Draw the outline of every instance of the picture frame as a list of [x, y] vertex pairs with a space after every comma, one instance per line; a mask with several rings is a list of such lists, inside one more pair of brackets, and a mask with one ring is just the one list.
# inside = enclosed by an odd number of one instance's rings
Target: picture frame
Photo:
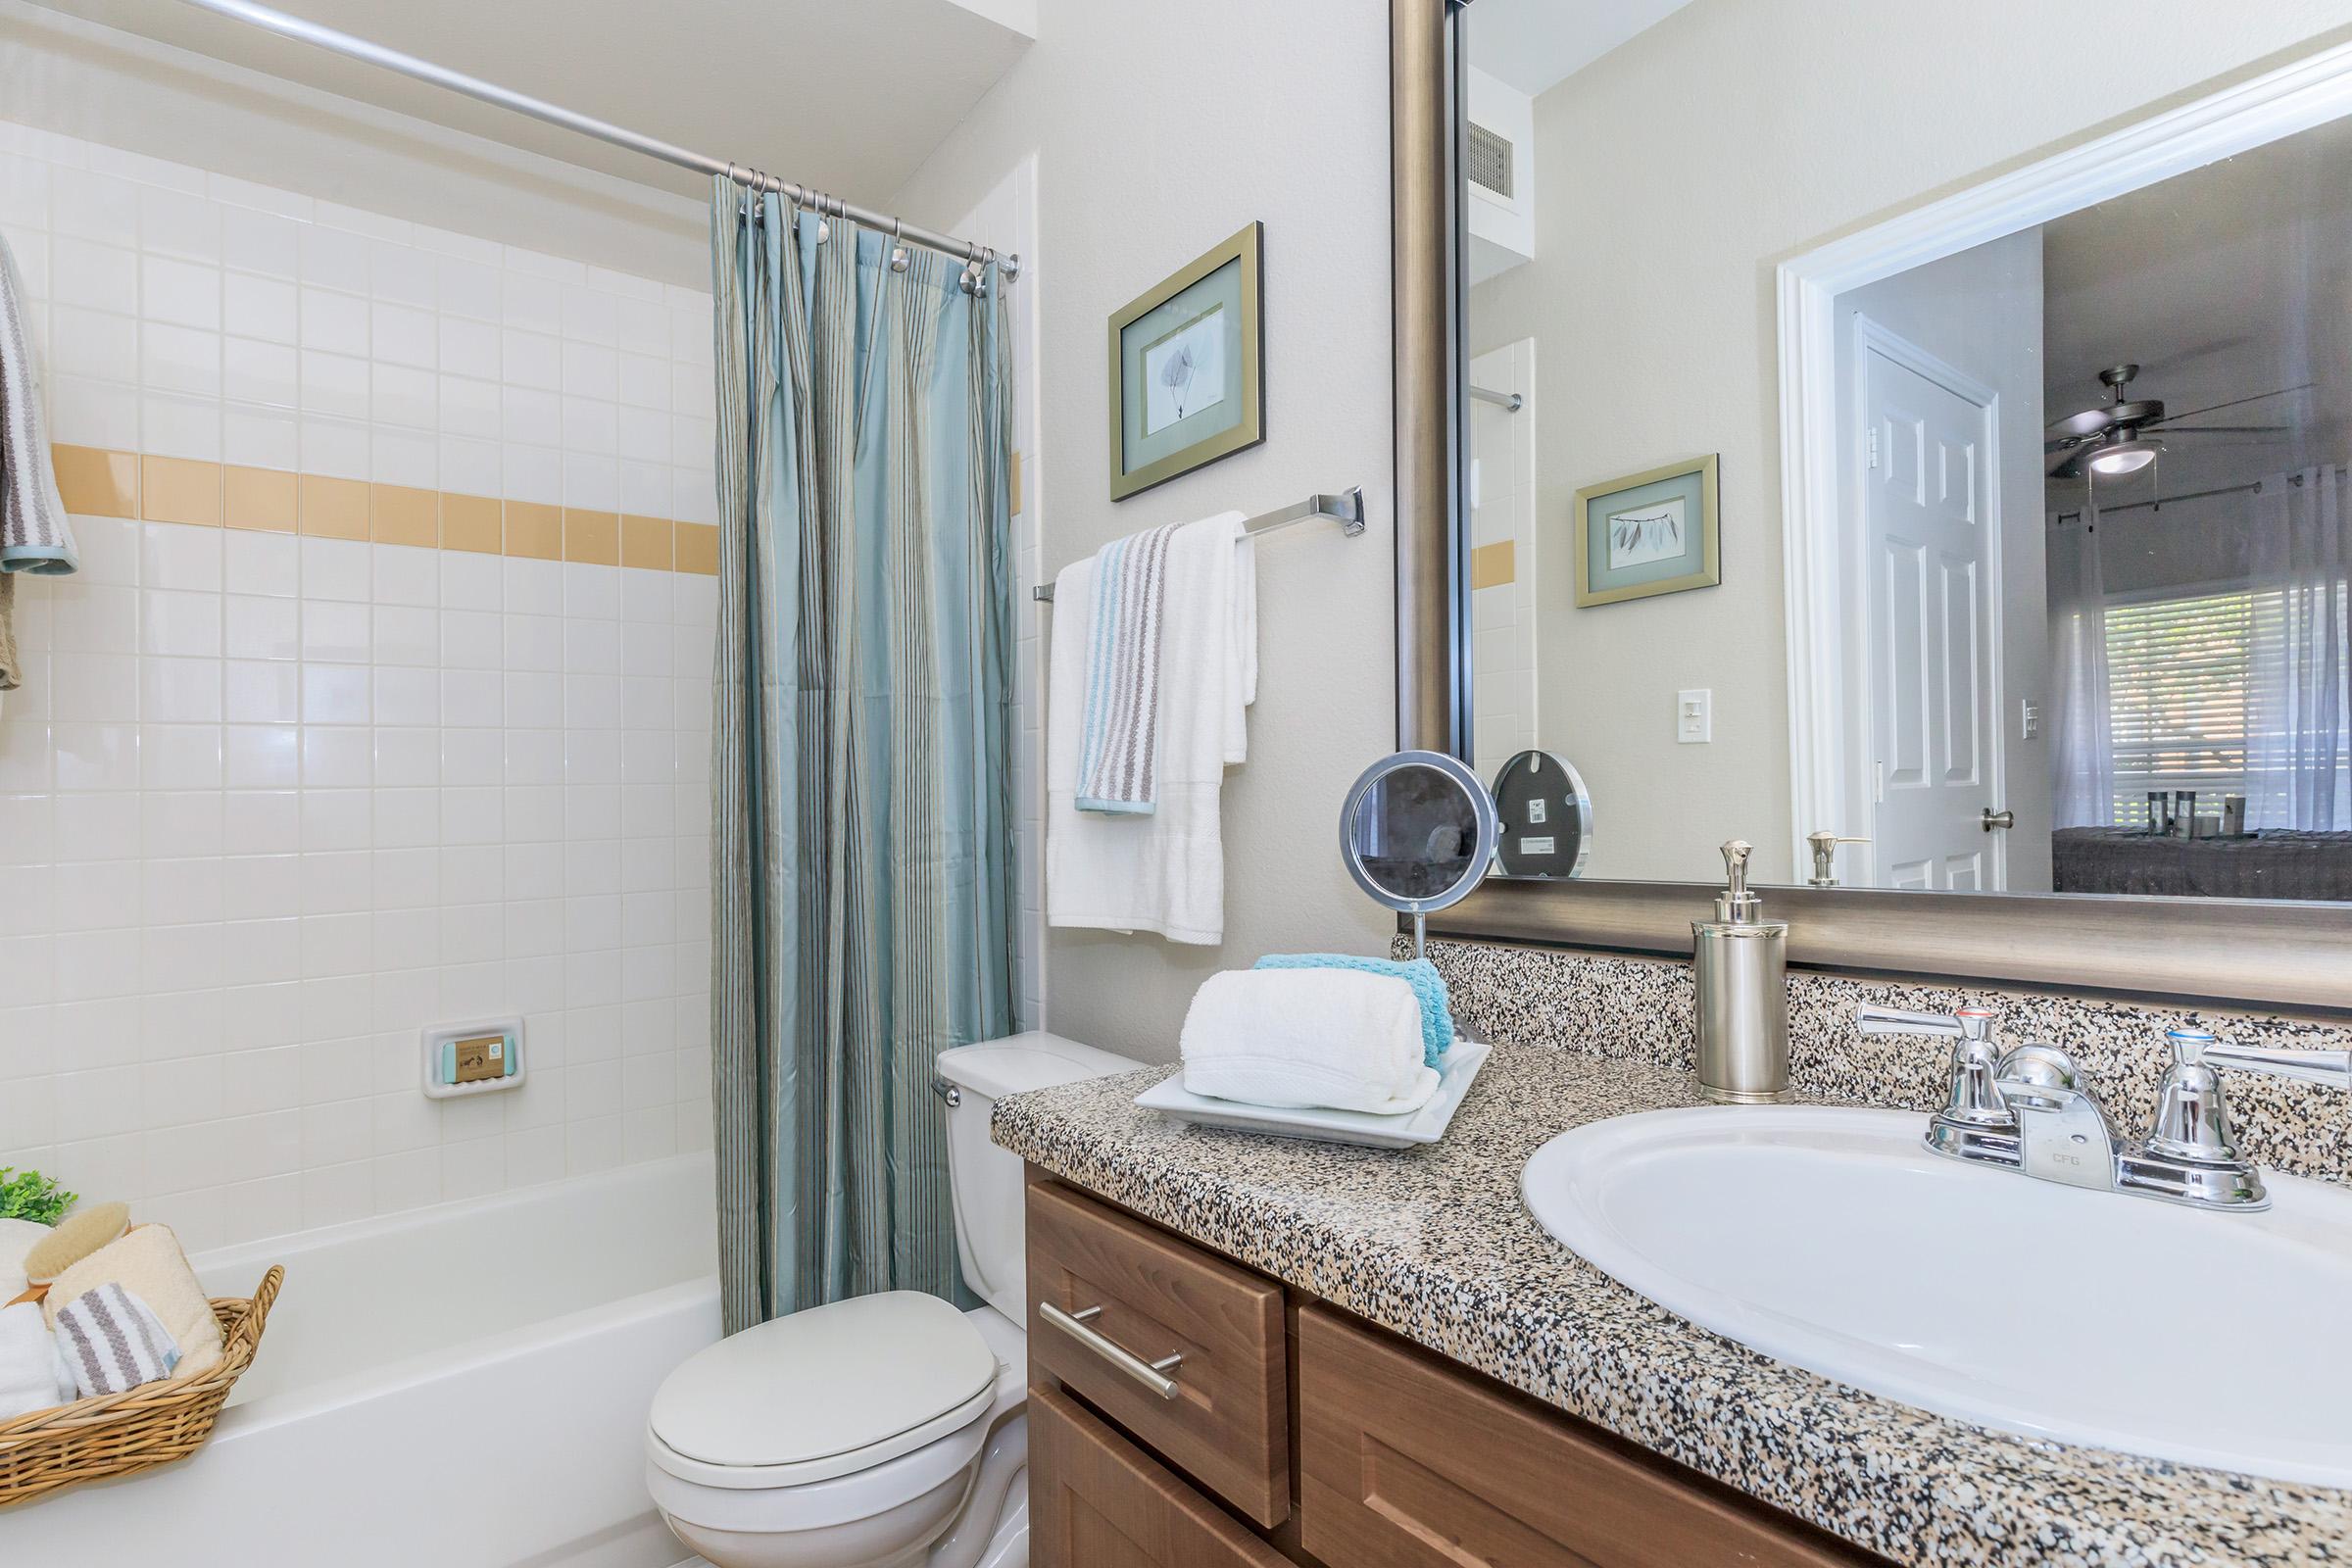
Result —
[[1254, 220], [1108, 317], [1109, 494], [1114, 503], [1264, 441], [1263, 224]]
[[1576, 493], [1574, 516], [1575, 602], [1579, 609], [1721, 585], [1718, 455], [1710, 454], [1582, 488]]

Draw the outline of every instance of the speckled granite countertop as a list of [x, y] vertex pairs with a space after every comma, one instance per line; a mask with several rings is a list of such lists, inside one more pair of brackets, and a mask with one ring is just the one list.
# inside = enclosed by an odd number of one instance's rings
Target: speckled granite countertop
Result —
[[2352, 1494], [2302, 1488], [1996, 1434], [1853, 1390], [1747, 1350], [1675, 1316], [1606, 1277], [1544, 1234], [1519, 1202], [1518, 1174], [1532, 1151], [1560, 1130], [1607, 1116], [1694, 1102], [1685, 1073], [1652, 1064], [1533, 1048], [1498, 1046], [1442, 1144], [1403, 1154], [1175, 1127], [1130, 1102], [1167, 1067], [1006, 1098], [994, 1109], [994, 1140], [1042, 1167], [1231, 1256], [1863, 1545], [1905, 1563], [2130, 1568], [2215, 1564], [2352, 1564]]

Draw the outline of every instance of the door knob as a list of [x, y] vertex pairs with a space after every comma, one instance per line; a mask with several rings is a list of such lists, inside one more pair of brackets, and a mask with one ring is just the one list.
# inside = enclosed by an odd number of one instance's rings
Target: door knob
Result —
[[2004, 809], [1996, 812], [1988, 807], [1982, 810], [1981, 820], [1984, 831], [1988, 833], [1997, 829], [2009, 829], [2015, 826], [2014, 810]]

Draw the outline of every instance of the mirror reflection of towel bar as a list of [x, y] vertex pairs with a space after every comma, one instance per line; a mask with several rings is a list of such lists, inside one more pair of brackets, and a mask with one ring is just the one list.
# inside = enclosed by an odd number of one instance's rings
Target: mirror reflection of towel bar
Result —
[[[1359, 536], [1366, 527], [1361, 487], [1351, 487], [1338, 494], [1318, 493], [1291, 506], [1250, 517], [1244, 522], [1244, 532], [1254, 535], [1264, 533], [1303, 520], [1322, 518], [1337, 522], [1347, 537]], [[1035, 601], [1050, 603], [1054, 598], [1053, 583], [1033, 586], [1032, 596]]]

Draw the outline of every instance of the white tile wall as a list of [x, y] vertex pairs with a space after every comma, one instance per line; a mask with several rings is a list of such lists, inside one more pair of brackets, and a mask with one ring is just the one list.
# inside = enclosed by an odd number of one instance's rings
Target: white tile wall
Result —
[[1515, 580], [1472, 591], [1474, 766], [1491, 781], [1509, 758], [1538, 744], [1538, 602], [1535, 446], [1535, 340], [1530, 337], [1492, 351], [1471, 362], [1471, 381], [1492, 390], [1520, 392], [1524, 403], [1516, 412], [1483, 401], [1471, 402], [1471, 445], [1477, 471], [1471, 521], [1473, 546], [1515, 541]]
[[[206, 1247], [667, 1154], [709, 1141], [707, 781], [712, 578], [83, 516], [79, 576], [19, 581], [26, 684], [0, 705], [0, 1164], [34, 1164], [89, 1196], [126, 1199]], [[0, 123], [0, 222], [32, 293], [58, 441], [711, 521], [708, 297]], [[427, 1102], [416, 1089], [421, 1024], [513, 1011], [526, 1015], [532, 1077], [517, 1093], [459, 1102]]]
[[0, 121], [0, 226], [25, 274], [49, 373], [53, 438], [61, 442], [253, 466], [712, 523], [710, 333], [707, 294], [170, 165]]

